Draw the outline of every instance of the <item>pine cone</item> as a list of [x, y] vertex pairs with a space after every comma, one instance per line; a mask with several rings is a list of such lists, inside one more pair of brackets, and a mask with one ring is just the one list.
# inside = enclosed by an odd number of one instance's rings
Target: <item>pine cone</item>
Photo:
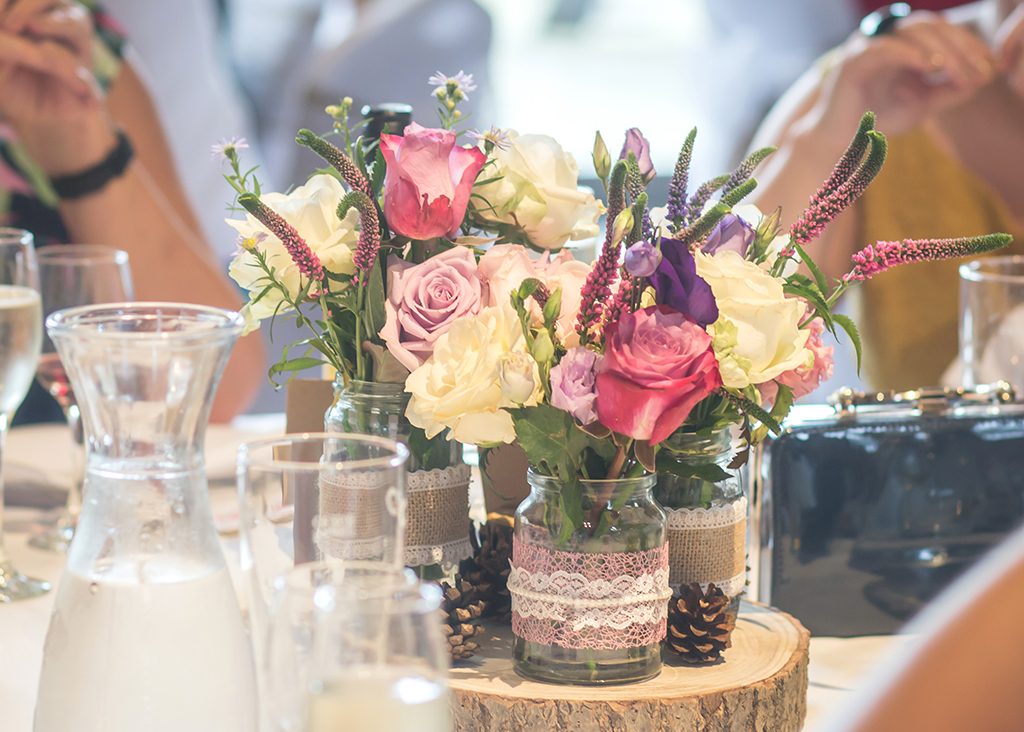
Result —
[[478, 623], [486, 608], [486, 603], [479, 598], [478, 588], [471, 582], [457, 573], [452, 584], [445, 581], [440, 583], [443, 595], [441, 610], [442, 628], [453, 660], [462, 660], [471, 657], [479, 647], [477, 639], [483, 632], [483, 626]]
[[487, 603], [487, 617], [507, 618], [511, 611], [511, 598], [507, 587], [512, 547], [513, 525], [511, 517], [489, 514], [487, 522], [479, 526], [478, 530], [469, 532], [474, 551], [473, 557], [460, 562], [459, 570], [461, 575], [477, 587], [481, 596]]
[[688, 663], [701, 664], [717, 661], [725, 649], [731, 646], [731, 635], [736, 623], [736, 614], [729, 609], [731, 599], [711, 582], [705, 594], [698, 583], [682, 584], [673, 595], [669, 607], [666, 645]]

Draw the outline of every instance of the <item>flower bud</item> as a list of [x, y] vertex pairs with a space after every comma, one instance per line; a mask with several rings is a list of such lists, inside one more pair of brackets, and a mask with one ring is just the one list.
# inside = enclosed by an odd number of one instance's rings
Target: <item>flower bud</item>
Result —
[[655, 273], [662, 258], [660, 250], [650, 242], [642, 240], [635, 243], [626, 250], [624, 257], [624, 266], [628, 274], [633, 277], [650, 277]]
[[601, 134], [599, 131], [595, 134], [595, 139], [592, 156], [596, 173], [601, 180], [606, 180], [610, 173], [612, 163], [610, 154]]
[[631, 208], [624, 208], [617, 216], [613, 224], [613, 241], [617, 244], [622, 241], [625, 237], [634, 227], [634, 217]]
[[511, 352], [502, 357], [499, 368], [500, 389], [503, 397], [514, 404], [524, 404], [532, 398], [537, 388], [537, 364], [530, 355], [522, 352]]
[[550, 362], [554, 357], [555, 350], [554, 345], [547, 330], [546, 329], [538, 332], [534, 340], [531, 350], [532, 357], [537, 363], [542, 364]]

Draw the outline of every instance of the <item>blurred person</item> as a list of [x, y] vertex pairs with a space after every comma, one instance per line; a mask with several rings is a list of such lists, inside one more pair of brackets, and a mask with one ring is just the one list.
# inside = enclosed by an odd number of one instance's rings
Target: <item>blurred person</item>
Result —
[[[1024, 164], [1024, 3], [1014, 0], [984, 0], [941, 14], [919, 11], [897, 21], [888, 32], [871, 38], [859, 32], [824, 58], [789, 90], [764, 121], [754, 144], [775, 144], [780, 148], [761, 170], [756, 198], [764, 208], [782, 204], [784, 224], [788, 226], [808, 203], [801, 191], [813, 190], [824, 180], [853, 134], [864, 109], [876, 112], [878, 128], [891, 138], [886, 167], [858, 202], [825, 230], [813, 253], [827, 274], [837, 278], [850, 269], [850, 255], [875, 240], [963, 236], [1004, 230], [1016, 235], [1014, 249], [1020, 252], [1024, 238], [1024, 188], [1018, 182]], [[865, 373], [874, 388], [906, 389], [937, 383], [957, 352], [958, 261], [947, 261], [894, 270], [858, 288], [858, 320], [865, 342]]]
[[[5, 192], [6, 223], [33, 231], [40, 245], [77, 242], [115, 246], [128, 251], [138, 299], [195, 302], [237, 310], [240, 300], [206, 245], [180, 185], [154, 105], [138, 76], [122, 60], [123, 39], [113, 19], [75, 0], [8, 0], [0, 10], [0, 119], [4, 121], [0, 186]], [[263, 347], [256, 337], [239, 341], [223, 378], [213, 408], [213, 420], [226, 421], [245, 407], [262, 377]], [[30, 401], [24, 417], [41, 418], [43, 407]]]

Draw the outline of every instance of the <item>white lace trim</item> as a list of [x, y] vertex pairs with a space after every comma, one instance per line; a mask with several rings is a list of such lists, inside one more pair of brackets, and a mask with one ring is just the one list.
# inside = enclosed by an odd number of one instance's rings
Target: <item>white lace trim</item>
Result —
[[443, 571], [447, 572], [459, 562], [472, 556], [473, 549], [468, 535], [466, 538], [446, 543], [440, 546], [425, 546], [405, 547], [404, 558], [405, 565], [411, 567], [425, 565], [440, 564]]
[[741, 496], [738, 500], [722, 505], [709, 508], [666, 508], [668, 530], [694, 530], [719, 529], [734, 525], [746, 519], [747, 513], [747, 500], [745, 496]]
[[571, 624], [574, 630], [605, 627], [622, 630], [634, 624], [656, 623], [664, 617], [666, 602], [671, 596], [667, 568], [654, 573], [637, 576], [620, 576], [613, 580], [589, 579], [582, 574], [559, 571], [550, 574], [534, 573], [512, 566], [507, 585], [513, 598], [515, 612], [522, 616]]
[[[745, 571], [729, 579], [722, 582], [714, 582], [715, 585], [721, 589], [724, 594], [731, 598], [734, 598], [746, 589], [746, 571]], [[703, 591], [706, 591], [708, 586], [706, 583], [701, 585]]]
[[317, 544], [323, 554], [333, 559], [366, 561], [367, 560], [377, 560], [382, 557], [384, 542], [381, 537], [360, 540], [356, 539], [344, 539], [331, 536], [322, 532], [317, 531]]
[[471, 469], [469, 465], [459, 464], [442, 469], [424, 470], [415, 471], [407, 475], [407, 492], [413, 492], [446, 489], [469, 484], [471, 479]]

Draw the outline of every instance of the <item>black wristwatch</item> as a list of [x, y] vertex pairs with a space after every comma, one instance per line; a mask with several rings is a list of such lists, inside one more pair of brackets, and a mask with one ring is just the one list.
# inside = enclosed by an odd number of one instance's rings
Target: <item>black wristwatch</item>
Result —
[[859, 27], [862, 34], [868, 37], [875, 37], [887, 34], [893, 31], [900, 20], [910, 14], [912, 10], [908, 3], [901, 2], [892, 4], [866, 15], [861, 21]]
[[134, 155], [133, 148], [126, 134], [121, 130], [116, 130], [116, 145], [105, 158], [93, 166], [77, 173], [51, 178], [51, 185], [60, 199], [71, 199], [80, 198], [101, 190], [112, 180], [123, 175]]

